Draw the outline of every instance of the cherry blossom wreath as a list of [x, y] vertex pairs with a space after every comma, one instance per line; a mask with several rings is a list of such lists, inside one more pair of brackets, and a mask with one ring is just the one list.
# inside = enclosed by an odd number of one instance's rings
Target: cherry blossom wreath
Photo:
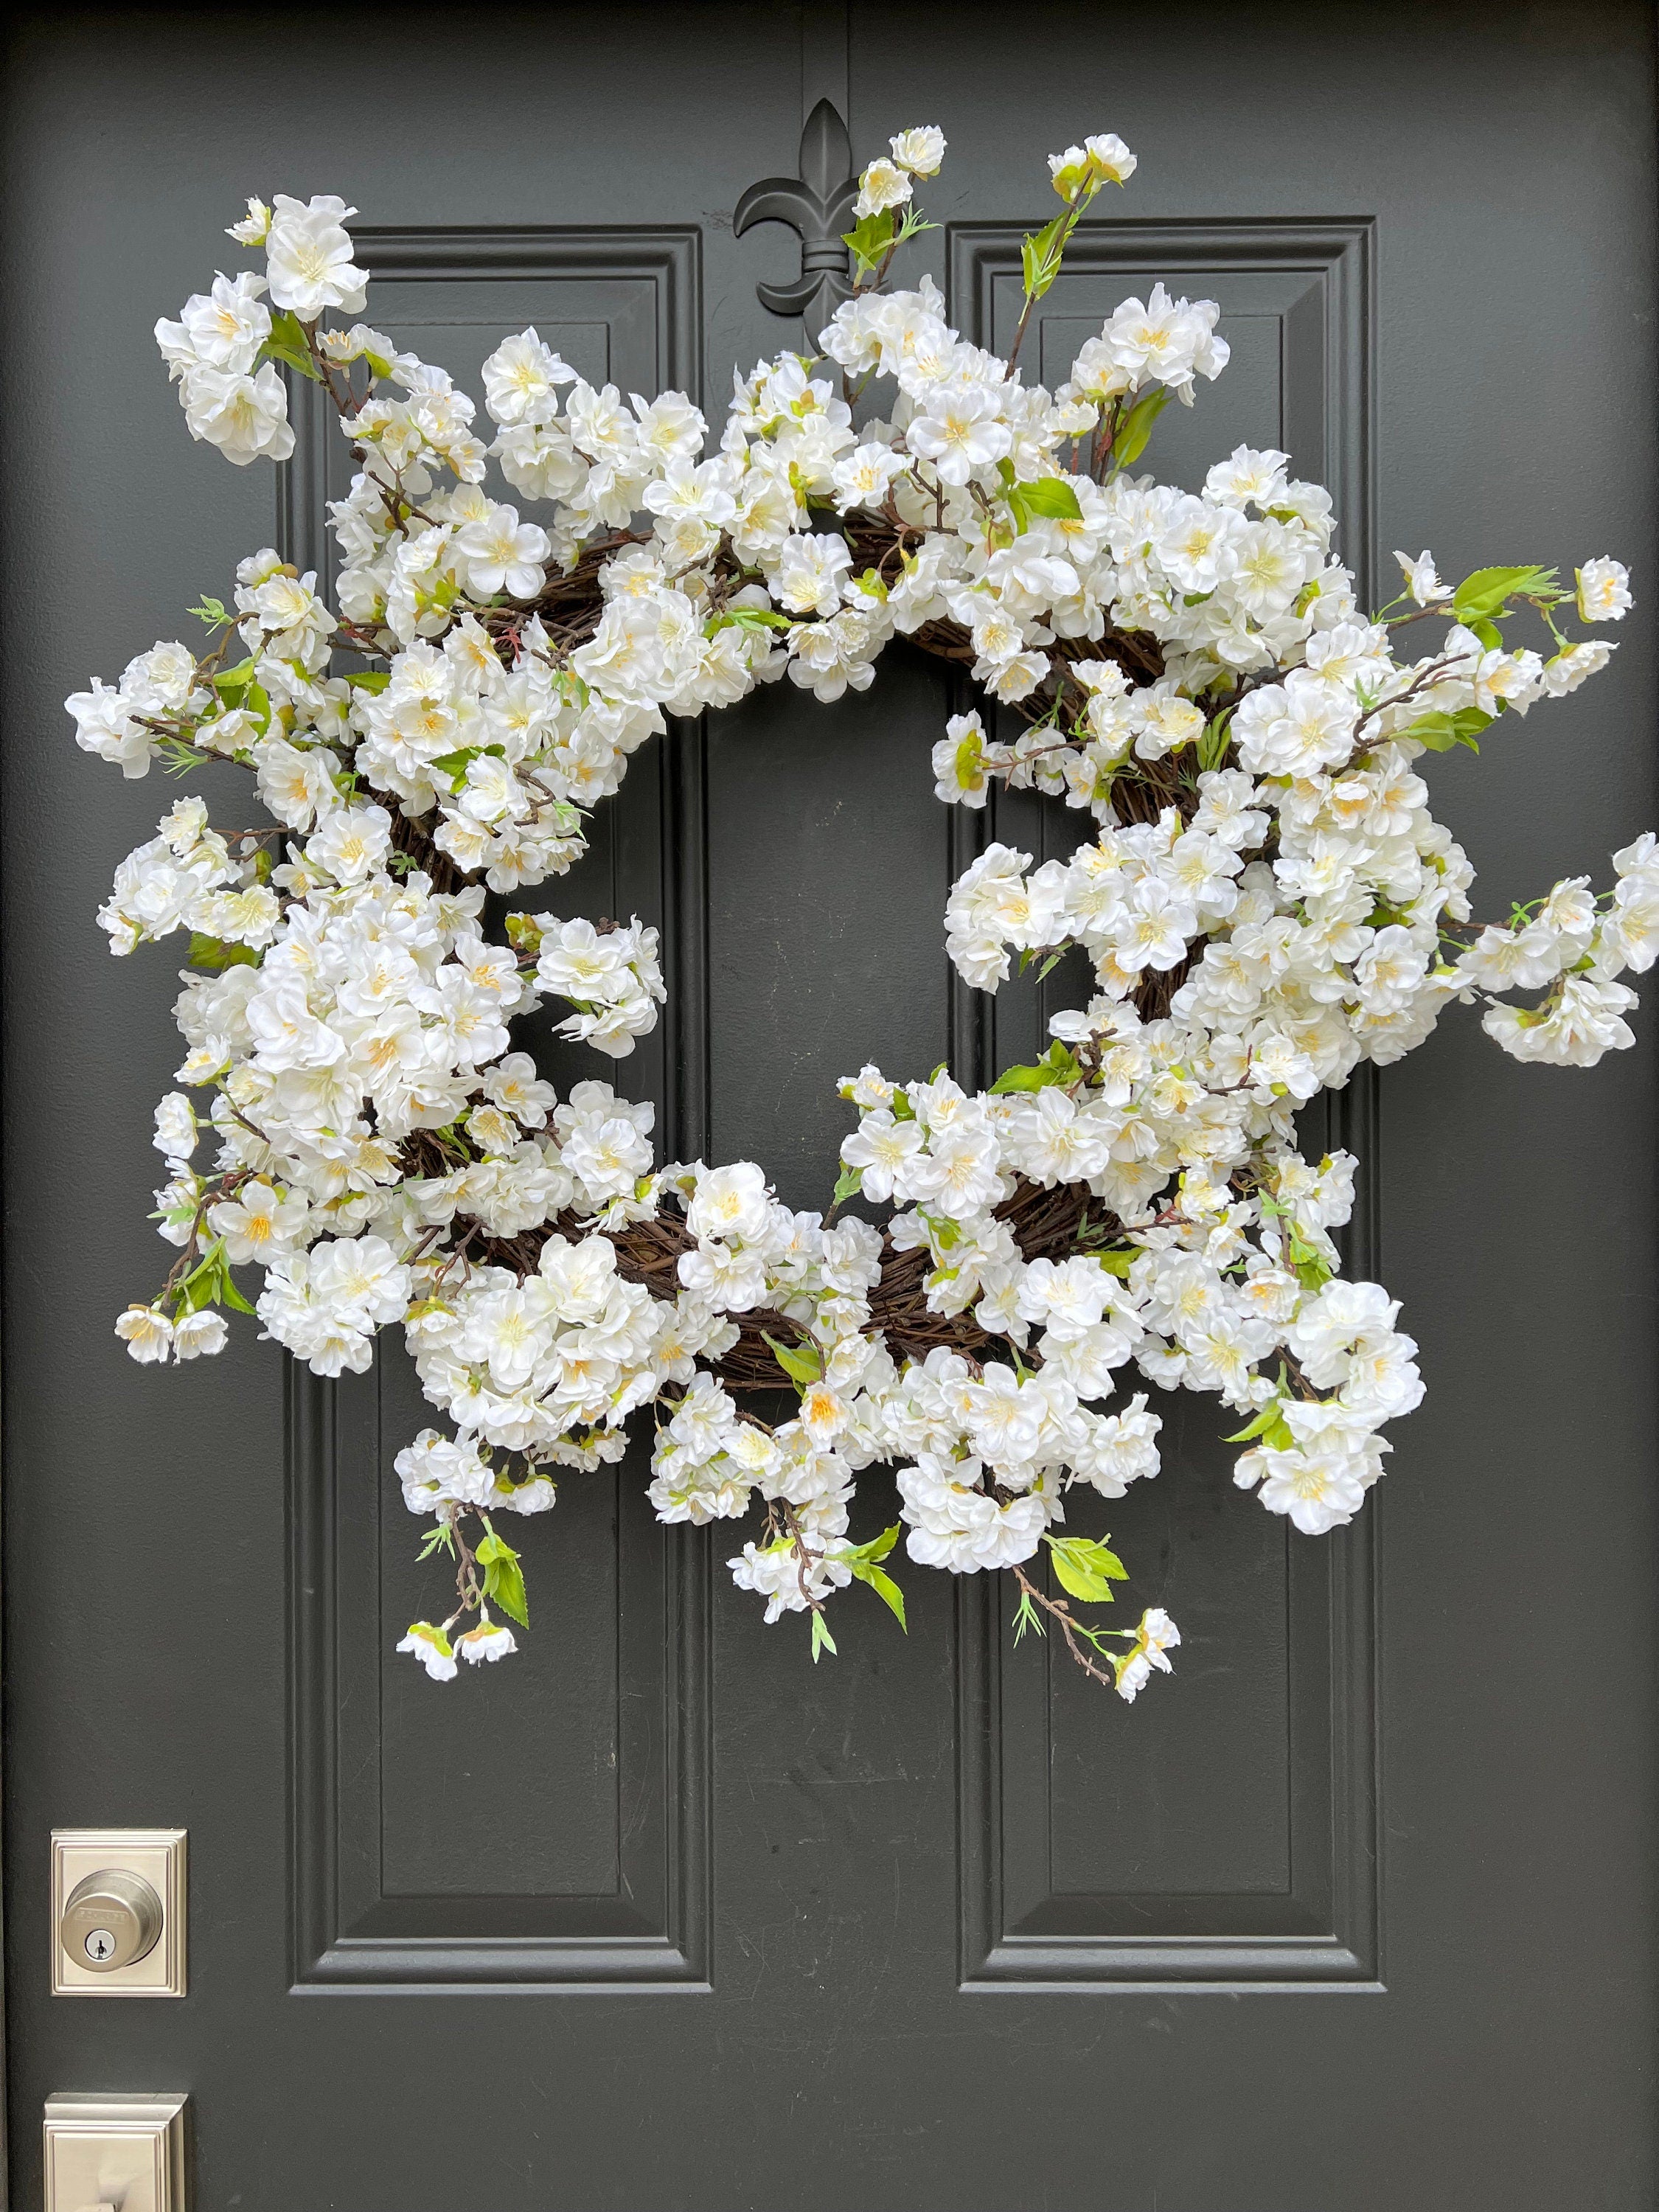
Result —
[[[1063, 1530], [1077, 1485], [1113, 1499], [1158, 1472], [1159, 1417], [1120, 1377], [1213, 1392], [1238, 1419], [1236, 1484], [1310, 1535], [1351, 1521], [1423, 1386], [1386, 1290], [1338, 1275], [1355, 1160], [1300, 1154], [1293, 1121], [1304, 1101], [1423, 1042], [1449, 1000], [1483, 1000], [1485, 1030], [1516, 1059], [1583, 1066], [1632, 1042], [1625, 983], [1659, 953], [1659, 846], [1650, 832], [1615, 856], [1610, 894], [1573, 878], [1494, 926], [1472, 921], [1468, 859], [1429, 811], [1419, 762], [1578, 687], [1614, 648], [1564, 637], [1559, 617], [1618, 621], [1632, 604], [1620, 563], [1487, 568], [1449, 587], [1429, 553], [1401, 558], [1405, 592], [1370, 616], [1333, 555], [1331, 499], [1274, 451], [1235, 450], [1194, 495], [1133, 474], [1160, 410], [1225, 366], [1215, 305], [1152, 295], [1120, 306], [1052, 394], [1017, 373], [1021, 339], [1081, 215], [1136, 159], [1109, 133], [1049, 158], [1061, 212], [1024, 243], [1024, 311], [1006, 362], [949, 329], [938, 288], [884, 289], [945, 142], [920, 127], [865, 170], [848, 245], [858, 283], [808, 358], [785, 353], [738, 380], [717, 452], [689, 399], [592, 389], [531, 330], [504, 339], [482, 369], [491, 443], [449, 377], [364, 325], [323, 326], [366, 303], [339, 198], [256, 200], [228, 234], [267, 264], [215, 283], [155, 331], [192, 433], [240, 465], [292, 452], [282, 363], [331, 399], [360, 471], [330, 514], [342, 558], [335, 611], [272, 550], [240, 564], [233, 606], [203, 601], [208, 650], [162, 642], [67, 702], [82, 744], [136, 777], [228, 759], [251, 769], [273, 827], [215, 831], [202, 799], [183, 798], [120, 867], [100, 919], [115, 953], [190, 932], [176, 1018], [189, 1051], [156, 1115], [161, 1234], [179, 1254], [160, 1293], [115, 1324], [134, 1358], [161, 1363], [220, 1351], [233, 1307], [325, 1376], [368, 1367], [377, 1331], [401, 1322], [425, 1395], [455, 1431], [423, 1430], [397, 1457], [405, 1500], [456, 1567], [455, 1608], [401, 1642], [434, 1680], [509, 1653], [527, 1617], [520, 1555], [501, 1528], [555, 1504], [555, 1474], [620, 1460], [631, 1413], [653, 1409], [652, 1503], [664, 1522], [764, 1519], [730, 1564], [735, 1581], [834, 1653], [826, 1601], [856, 1579], [905, 1620], [890, 1528], [853, 1540], [854, 1475], [894, 1463], [908, 1559], [958, 1574], [1008, 1569], [1021, 1629], [1053, 1626], [1085, 1671], [1131, 1700], [1181, 1639], [1159, 1607], [1125, 1630], [1097, 1625], [1126, 1570], [1105, 1543]], [[1095, 968], [1091, 1003], [1054, 1018], [1046, 1054], [969, 1097], [945, 1073], [900, 1082], [869, 1065], [839, 1085], [858, 1117], [828, 1215], [781, 1206], [758, 1164], [653, 1164], [653, 1108], [585, 1079], [560, 1099], [509, 1032], [545, 996], [572, 1006], [558, 1033], [622, 1060], [665, 997], [653, 929], [523, 911], [486, 936], [484, 893], [520, 894], [568, 870], [635, 749], [666, 726], [784, 677], [828, 702], [866, 687], [894, 633], [963, 668], [1024, 726], [1006, 744], [975, 711], [951, 719], [931, 757], [942, 801], [981, 809], [994, 781], [1054, 795], [1092, 818], [1091, 842], [1046, 865], [994, 842], [954, 884], [945, 915], [950, 958], [977, 989], [1079, 945]], [[1507, 647], [1502, 624], [1528, 607], [1548, 652]], [[771, 1425], [744, 1402], [793, 1389], [799, 1408]], [[1436, 623], [1425, 658], [1397, 658], [1398, 632]], [[483, 489], [489, 459], [539, 522]], [[884, 1229], [837, 1212], [854, 1194], [890, 1209]]]

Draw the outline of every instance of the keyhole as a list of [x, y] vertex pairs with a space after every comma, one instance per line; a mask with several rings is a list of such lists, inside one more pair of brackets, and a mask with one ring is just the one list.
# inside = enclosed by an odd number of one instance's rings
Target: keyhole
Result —
[[116, 1948], [116, 1942], [112, 1934], [106, 1929], [96, 1929], [88, 1933], [84, 1942], [84, 1948], [88, 1958], [95, 1963], [103, 1963], [112, 1955]]

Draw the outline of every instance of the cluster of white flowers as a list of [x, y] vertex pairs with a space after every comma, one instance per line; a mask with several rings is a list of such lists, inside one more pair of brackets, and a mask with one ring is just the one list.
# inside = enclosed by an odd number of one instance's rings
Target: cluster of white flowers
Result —
[[581, 918], [564, 922], [545, 916], [528, 917], [521, 941], [528, 942], [532, 930], [538, 951], [536, 981], [542, 991], [573, 1002], [578, 1011], [559, 1026], [557, 1033], [573, 1042], [586, 1042], [611, 1058], [623, 1058], [632, 1050], [634, 1040], [655, 1026], [655, 1006], [666, 999], [657, 957], [658, 933], [635, 921], [625, 927], [596, 925]]
[[[1115, 1395], [1117, 1370], [1130, 1364], [1158, 1387], [1206, 1389], [1272, 1436], [1302, 1401], [1261, 1371], [1275, 1354], [1290, 1353], [1337, 1427], [1321, 1437], [1349, 1440], [1354, 1473], [1328, 1455], [1297, 1478], [1282, 1463], [1262, 1501], [1312, 1534], [1347, 1522], [1364, 1487], [1381, 1471], [1371, 1431], [1421, 1397], [1412, 1340], [1391, 1330], [1396, 1308], [1376, 1286], [1333, 1281], [1338, 1255], [1328, 1232], [1350, 1217], [1354, 1161], [1340, 1152], [1311, 1168], [1293, 1148], [1288, 1121], [1297, 1100], [1280, 1085], [1223, 1080], [1247, 1066], [1243, 1048], [1224, 1067], [1206, 1061], [1177, 1022], [1140, 1023], [1131, 1008], [1061, 1019], [1089, 1036], [1083, 1048], [1097, 1081], [1065, 1045], [1033, 1072], [1039, 1086], [969, 1100], [948, 1079], [893, 1087], [872, 1067], [842, 1087], [863, 1113], [842, 1155], [864, 1183], [904, 1206], [889, 1226], [896, 1246], [927, 1250], [927, 1304], [941, 1316], [970, 1310], [987, 1334], [1008, 1340], [1012, 1365], [989, 1361], [975, 1375], [958, 1354], [936, 1352], [896, 1384], [908, 1415], [887, 1431], [898, 1452], [915, 1452], [918, 1471], [902, 1479], [916, 1558], [954, 1566], [1015, 1564], [1035, 1553], [1067, 1482], [1087, 1481], [1109, 1497], [1158, 1468], [1158, 1420], [1141, 1394], [1112, 1416], [1090, 1410]], [[1097, 1218], [1115, 1224], [1063, 1259], [1024, 1257], [1005, 1213], [1021, 1184], [1080, 1187], [1103, 1201]]]
[[[261, 848], [239, 865], [207, 823], [202, 801], [185, 799], [164, 819], [159, 837], [125, 861], [103, 920], [116, 951], [185, 927], [207, 973], [185, 972], [175, 1017], [190, 1049], [177, 1079], [215, 1092], [206, 1120], [219, 1144], [210, 1171], [191, 1166], [203, 1130], [182, 1092], [158, 1109], [158, 1139], [173, 1178], [158, 1195], [163, 1234], [195, 1260], [205, 1234], [231, 1266], [257, 1261], [267, 1270], [258, 1310], [270, 1333], [325, 1375], [367, 1368], [377, 1328], [404, 1316], [416, 1278], [412, 1264], [464, 1216], [490, 1237], [514, 1237], [576, 1205], [587, 1211], [630, 1194], [649, 1166], [649, 1108], [622, 1105], [604, 1084], [580, 1084], [562, 1109], [526, 1054], [510, 1051], [507, 1022], [551, 993], [579, 1004], [568, 1026], [619, 1056], [649, 1024], [663, 994], [653, 930], [521, 921], [540, 953], [489, 945], [481, 930], [478, 887], [438, 896], [418, 870], [399, 880], [386, 870], [389, 817], [379, 807], [343, 810], [275, 869]], [[125, 1316], [121, 1327], [141, 1357], [165, 1358], [173, 1324], [161, 1301]], [[214, 1268], [183, 1301], [191, 1322], [223, 1273]]]
[[[321, 327], [366, 302], [339, 199], [255, 201], [229, 234], [267, 257], [156, 327], [191, 430], [240, 463], [292, 450], [281, 364], [324, 386], [362, 466], [330, 517], [343, 558], [335, 608], [269, 548], [240, 565], [232, 604], [204, 603], [212, 650], [163, 642], [69, 702], [80, 744], [134, 777], [217, 757], [251, 769], [272, 828], [220, 833], [190, 798], [121, 866], [100, 919], [116, 953], [186, 930], [181, 1085], [157, 1110], [161, 1232], [181, 1253], [161, 1294], [116, 1324], [135, 1358], [159, 1362], [218, 1350], [248, 1264], [265, 1331], [325, 1376], [366, 1367], [379, 1329], [402, 1322], [425, 1391], [456, 1432], [424, 1431], [397, 1461], [406, 1500], [458, 1565], [458, 1610], [401, 1644], [439, 1679], [512, 1650], [524, 1579], [491, 1516], [550, 1507], [556, 1467], [589, 1470], [623, 1455], [630, 1414], [656, 1407], [651, 1500], [665, 1522], [765, 1519], [729, 1564], [772, 1619], [806, 1612], [818, 1655], [828, 1596], [857, 1579], [904, 1616], [886, 1561], [900, 1529], [853, 1541], [855, 1477], [893, 1464], [909, 1558], [957, 1572], [1012, 1569], [1024, 1626], [1055, 1625], [1082, 1663], [1132, 1698], [1180, 1637], [1158, 1607], [1109, 1643], [1024, 1571], [1043, 1550], [1070, 1598], [1103, 1601], [1125, 1571], [1102, 1541], [1061, 1531], [1077, 1485], [1111, 1499], [1158, 1471], [1158, 1418], [1121, 1377], [1212, 1392], [1243, 1418], [1237, 1482], [1310, 1534], [1348, 1522], [1383, 1468], [1382, 1425], [1421, 1397], [1413, 1346], [1384, 1290], [1338, 1274], [1355, 1163], [1298, 1152], [1294, 1115], [1310, 1097], [1422, 1042], [1450, 1000], [1485, 1001], [1485, 1028], [1514, 1057], [1584, 1066], [1631, 1041], [1627, 985], [1659, 955], [1659, 845], [1650, 833], [1616, 856], [1610, 894], [1573, 878], [1498, 926], [1472, 921], [1468, 858], [1431, 813], [1422, 759], [1577, 689], [1613, 649], [1562, 635], [1559, 615], [1618, 621], [1632, 605], [1621, 564], [1492, 568], [1448, 586], [1429, 553], [1399, 556], [1406, 591], [1368, 614], [1334, 552], [1331, 501], [1276, 451], [1238, 447], [1192, 494], [1133, 473], [1160, 410], [1225, 367], [1215, 306], [1152, 290], [1116, 309], [1052, 393], [950, 328], [938, 288], [884, 289], [945, 143], [932, 127], [903, 131], [863, 175], [849, 246], [860, 283], [808, 357], [786, 354], [738, 378], [717, 447], [689, 399], [592, 388], [528, 329], [484, 362], [485, 443], [471, 397], [368, 326]], [[825, 702], [866, 687], [889, 638], [944, 635], [996, 705], [951, 718], [932, 757], [940, 799], [981, 809], [994, 780], [1058, 798], [1090, 818], [1075, 853], [1045, 864], [993, 842], [954, 885], [945, 919], [950, 957], [975, 988], [1079, 947], [1095, 971], [1091, 1003], [1052, 1020], [1052, 1048], [981, 1094], [866, 1069], [841, 1085], [858, 1114], [836, 1194], [890, 1206], [886, 1228], [780, 1206], [758, 1164], [655, 1164], [650, 1109], [591, 1080], [557, 1097], [509, 1030], [545, 995], [573, 1007], [561, 1034], [623, 1059], [665, 998], [653, 930], [520, 913], [490, 942], [483, 903], [566, 872], [584, 849], [584, 821], [653, 732], [784, 676]], [[1061, 213], [1025, 243], [1027, 319], [1084, 209], [1136, 158], [1109, 133], [1050, 157]], [[775, 1426], [740, 1408], [732, 1363], [748, 1352], [799, 1405]], [[1507, 647], [1500, 625], [1528, 607], [1553, 649]], [[1408, 626], [1438, 619], [1426, 654], [1401, 657]], [[484, 489], [491, 465], [536, 520]]]
[[357, 312], [364, 303], [367, 279], [353, 264], [345, 220], [356, 211], [335, 196], [316, 196], [307, 204], [279, 193], [271, 208], [250, 198], [247, 217], [228, 232], [239, 244], [265, 246], [267, 272], [216, 276], [210, 293], [191, 297], [178, 321], [159, 320], [155, 337], [179, 393], [191, 435], [216, 446], [239, 466], [262, 457], [282, 461], [292, 453], [294, 443], [283, 385], [275, 361], [304, 356], [301, 325], [332, 308]]

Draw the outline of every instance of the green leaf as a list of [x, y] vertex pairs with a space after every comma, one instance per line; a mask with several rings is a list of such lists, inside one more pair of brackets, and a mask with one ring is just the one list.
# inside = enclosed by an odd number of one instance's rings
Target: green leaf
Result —
[[843, 240], [854, 256], [859, 274], [878, 265], [895, 242], [898, 224], [893, 210], [888, 209], [860, 219], [850, 233], [843, 234]]
[[1234, 709], [1230, 707], [1208, 725], [1198, 744], [1197, 754], [1200, 771], [1218, 769], [1224, 762], [1230, 741], [1230, 726]]
[[245, 694], [254, 679], [255, 662], [250, 658], [220, 672], [212, 678], [215, 688], [228, 705], [234, 706], [241, 704]]
[[1034, 1630], [1040, 1637], [1045, 1633], [1042, 1621], [1028, 1593], [1023, 1591], [1012, 1625], [1016, 1646], [1028, 1630]]
[[520, 1626], [529, 1627], [526, 1588], [518, 1553], [490, 1528], [475, 1553], [477, 1564], [485, 1569], [485, 1597]]
[[1033, 300], [1042, 298], [1060, 272], [1066, 234], [1073, 211], [1068, 208], [1038, 232], [1026, 236], [1022, 242], [1022, 270], [1025, 296]]
[[858, 1194], [861, 1188], [861, 1168], [848, 1167], [843, 1169], [836, 1184], [833, 1196], [835, 1205], [839, 1206], [853, 1196]]
[[1284, 1418], [1281, 1400], [1275, 1398], [1240, 1431], [1223, 1439], [1230, 1443], [1244, 1443], [1260, 1439], [1273, 1449], [1286, 1449], [1293, 1447], [1294, 1437]]
[[811, 1615], [811, 1656], [814, 1665], [817, 1662], [822, 1651], [826, 1650], [833, 1656], [838, 1656], [836, 1644], [821, 1611], [814, 1609]]
[[1127, 1279], [1135, 1261], [1139, 1255], [1139, 1247], [1097, 1253], [1093, 1255], [1106, 1272], [1118, 1278]]
[[1558, 570], [1529, 565], [1518, 567], [1492, 567], [1475, 571], [1457, 586], [1449, 611], [1457, 619], [1468, 624], [1498, 615], [1511, 595], [1531, 596], [1553, 592], [1558, 579]]
[[486, 1579], [486, 1596], [500, 1607], [501, 1610], [521, 1626], [528, 1628], [527, 1599], [524, 1578], [519, 1562], [515, 1559], [496, 1562], [489, 1571]]
[[992, 1094], [1002, 1095], [1037, 1091], [1057, 1084], [1070, 1084], [1081, 1079], [1084, 1070], [1073, 1054], [1061, 1042], [1057, 1041], [1041, 1061], [1034, 1065], [1016, 1066], [1005, 1071], [989, 1087]]
[[371, 670], [349, 673], [345, 679], [348, 684], [361, 690], [374, 693], [385, 692], [391, 680], [391, 671]]
[[1411, 739], [1434, 751], [1443, 752], [1460, 744], [1478, 753], [1477, 732], [1485, 730], [1494, 718], [1471, 706], [1454, 713], [1438, 712], [1426, 714], [1393, 734], [1393, 739]]
[[806, 1389], [822, 1379], [823, 1370], [822, 1358], [816, 1346], [793, 1348], [783, 1345], [769, 1334], [762, 1333], [778, 1364], [800, 1389]]
[[175, 778], [191, 772], [202, 764], [204, 758], [208, 757], [193, 744], [180, 738], [168, 737], [156, 739], [156, 755], [164, 763], [164, 773]]
[[1142, 454], [1149, 440], [1155, 420], [1172, 397], [1170, 387], [1160, 386], [1146, 392], [1123, 416], [1114, 439], [1111, 458], [1115, 468], [1128, 468]]
[[429, 773], [442, 775], [449, 780], [453, 793], [458, 793], [465, 784], [468, 768], [473, 760], [482, 756], [504, 757], [505, 748], [500, 743], [487, 745], [465, 747], [437, 757], [428, 764]]
[[265, 690], [257, 682], [250, 682], [246, 688], [241, 702], [246, 711], [257, 720], [262, 735], [269, 732], [272, 719], [270, 701]]
[[245, 964], [257, 967], [259, 963], [259, 955], [251, 947], [242, 944], [228, 943], [202, 933], [192, 933], [186, 963], [191, 967], [207, 973], [218, 973], [234, 965]]
[[200, 604], [187, 610], [190, 614], [210, 627], [218, 627], [229, 622], [233, 618], [218, 598], [204, 596]]
[[1120, 1559], [1103, 1544], [1082, 1537], [1048, 1538], [1045, 1539], [1049, 1547], [1055, 1576], [1068, 1594], [1082, 1601], [1106, 1602], [1113, 1601], [1112, 1581], [1128, 1578]]
[[896, 1616], [902, 1629], [908, 1632], [904, 1596], [899, 1586], [881, 1567], [872, 1565], [854, 1568], [856, 1577], [868, 1585], [887, 1605]]
[[307, 336], [296, 316], [289, 310], [278, 309], [272, 313], [270, 333], [260, 351], [259, 359], [282, 362], [312, 380], [321, 383], [323, 377], [312, 356]]
[[734, 626], [747, 630], [787, 630], [793, 627], [793, 618], [774, 610], [744, 606], [724, 610], [712, 617], [705, 626], [704, 636], [711, 638], [722, 629]]
[[1073, 487], [1065, 477], [1057, 476], [1015, 483], [1012, 492], [1030, 513], [1048, 518], [1082, 520], [1082, 512]]
[[[222, 1237], [210, 1244], [196, 1267], [176, 1285], [173, 1293], [179, 1315], [188, 1315], [222, 1302], [227, 1291], [233, 1291]], [[242, 1310], [252, 1311], [236, 1294], [232, 1301]]]
[[884, 1530], [876, 1538], [860, 1547], [848, 1547], [843, 1555], [848, 1564], [854, 1566], [855, 1572], [860, 1563], [875, 1565], [885, 1559], [894, 1548], [901, 1532], [901, 1524], [896, 1522]]

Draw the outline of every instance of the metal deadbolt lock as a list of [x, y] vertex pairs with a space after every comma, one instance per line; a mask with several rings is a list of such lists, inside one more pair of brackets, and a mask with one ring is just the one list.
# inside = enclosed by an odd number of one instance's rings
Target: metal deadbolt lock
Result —
[[64, 1952], [88, 1972], [111, 1973], [146, 1957], [161, 1938], [164, 1910], [155, 1889], [139, 1875], [123, 1869], [105, 1869], [87, 1875], [75, 1886], [65, 1902], [60, 1924], [60, 1938]]

